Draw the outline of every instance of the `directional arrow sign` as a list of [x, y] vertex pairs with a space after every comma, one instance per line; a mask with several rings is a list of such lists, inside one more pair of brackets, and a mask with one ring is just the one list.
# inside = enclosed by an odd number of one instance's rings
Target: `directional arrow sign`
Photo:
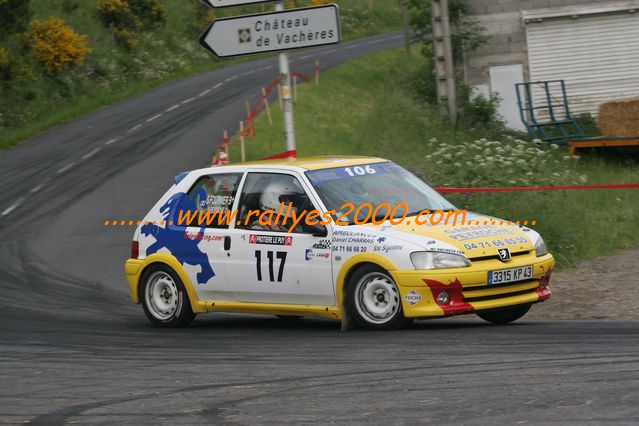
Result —
[[266, 13], [218, 19], [204, 33], [200, 39], [200, 43], [218, 57], [223, 58], [244, 55], [287, 50], [339, 43], [341, 38], [339, 14], [339, 8], [335, 5], [303, 8], [270, 13]]
[[203, 0], [206, 4], [215, 8], [220, 7], [225, 7], [240, 6], [249, 4], [264, 3], [273, 1], [275, 0]]

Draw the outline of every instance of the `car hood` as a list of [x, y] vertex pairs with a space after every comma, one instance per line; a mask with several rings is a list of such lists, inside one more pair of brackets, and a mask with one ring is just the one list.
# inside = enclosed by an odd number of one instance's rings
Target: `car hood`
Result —
[[[399, 225], [390, 225], [387, 221], [384, 225], [375, 226], [379, 232], [384, 232], [391, 236], [420, 246], [429, 251], [461, 252], [469, 258], [474, 258], [498, 255], [498, 249], [507, 248], [513, 253], [532, 251], [540, 235], [531, 229], [513, 224], [509, 225], [504, 221], [493, 217], [469, 213], [467, 217], [467, 221], [472, 218], [472, 224], [464, 225], [432, 225], [428, 224], [422, 225], [415, 224], [414, 217], [408, 218]], [[424, 221], [427, 216], [422, 216], [419, 220]]]

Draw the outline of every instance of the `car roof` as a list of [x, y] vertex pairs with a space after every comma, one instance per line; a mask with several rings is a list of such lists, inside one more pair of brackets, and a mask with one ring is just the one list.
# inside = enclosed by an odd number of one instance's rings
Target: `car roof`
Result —
[[309, 171], [340, 167], [347, 167], [375, 163], [386, 162], [390, 160], [375, 157], [353, 156], [316, 156], [314, 157], [306, 157], [294, 159], [281, 159], [263, 160], [251, 162], [230, 164], [226, 166], [214, 167], [217, 169], [228, 167], [232, 167], [255, 166], [259, 167], [268, 166], [292, 168], [297, 168]]

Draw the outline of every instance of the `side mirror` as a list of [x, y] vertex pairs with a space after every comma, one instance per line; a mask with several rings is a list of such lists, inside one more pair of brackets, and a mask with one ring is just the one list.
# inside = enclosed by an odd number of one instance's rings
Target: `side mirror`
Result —
[[326, 227], [320, 224], [315, 224], [317, 225], [308, 225], [308, 227], [307, 231], [313, 235], [314, 237], [318, 237], [322, 238], [327, 236], [328, 235], [328, 231]]

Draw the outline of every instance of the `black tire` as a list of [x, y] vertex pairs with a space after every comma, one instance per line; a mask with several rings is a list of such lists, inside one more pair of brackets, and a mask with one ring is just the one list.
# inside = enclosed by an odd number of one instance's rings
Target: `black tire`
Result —
[[510, 323], [515, 321], [519, 319], [525, 315], [531, 308], [531, 304], [527, 304], [510, 308], [484, 312], [477, 312], [477, 315], [484, 320], [491, 323], [496, 324], [502, 325]]
[[277, 318], [281, 320], [288, 321], [293, 321], [298, 320], [303, 318], [303, 316], [285, 315], [276, 315]]
[[[403, 328], [411, 324], [413, 319], [404, 317], [399, 289], [388, 272], [376, 265], [368, 264], [360, 267], [352, 273], [346, 284], [345, 292], [346, 300], [346, 308], [350, 317], [362, 328], [369, 330], [393, 330]], [[379, 305], [379, 312], [374, 311]]]
[[152, 324], [157, 327], [168, 328], [186, 327], [194, 320], [196, 315], [192, 310], [189, 298], [182, 281], [174, 270], [164, 265], [157, 264], [151, 266], [145, 271], [140, 280], [139, 296], [145, 314]]

